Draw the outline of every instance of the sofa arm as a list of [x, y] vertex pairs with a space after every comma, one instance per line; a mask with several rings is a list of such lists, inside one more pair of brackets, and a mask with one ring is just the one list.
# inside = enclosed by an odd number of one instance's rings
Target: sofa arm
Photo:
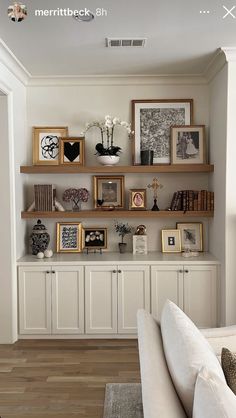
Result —
[[236, 326], [234, 325], [232, 326], [218, 328], [206, 329], [202, 329], [200, 330], [205, 337], [213, 348], [214, 351], [217, 356], [221, 355], [222, 346], [227, 348], [231, 351], [236, 353]]

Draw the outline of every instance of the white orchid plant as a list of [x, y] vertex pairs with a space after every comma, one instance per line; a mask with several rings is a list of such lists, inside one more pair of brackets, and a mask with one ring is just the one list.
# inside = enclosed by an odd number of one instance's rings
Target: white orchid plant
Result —
[[114, 145], [114, 131], [116, 126], [120, 126], [125, 128], [130, 138], [133, 134], [131, 128], [131, 124], [127, 122], [121, 120], [117, 117], [113, 117], [106, 115], [104, 121], [94, 121], [87, 124], [85, 130], [82, 134], [84, 135], [91, 127], [96, 127], [100, 129], [101, 137], [101, 142], [97, 143], [95, 148], [96, 150], [96, 154], [101, 155], [118, 155], [121, 151], [121, 147]]

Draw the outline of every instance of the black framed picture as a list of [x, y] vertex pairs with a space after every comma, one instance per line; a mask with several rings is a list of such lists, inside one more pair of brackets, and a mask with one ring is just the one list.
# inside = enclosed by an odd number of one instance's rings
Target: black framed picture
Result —
[[98, 227], [100, 228], [83, 228], [83, 248], [89, 249], [106, 249], [107, 247], [107, 228], [102, 228]]

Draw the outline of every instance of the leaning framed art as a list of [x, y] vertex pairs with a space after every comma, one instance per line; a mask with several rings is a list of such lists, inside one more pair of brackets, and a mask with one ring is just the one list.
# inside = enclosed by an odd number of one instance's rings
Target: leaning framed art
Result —
[[176, 253], [181, 252], [181, 241], [180, 230], [176, 229], [174, 230], [162, 230], [162, 252], [165, 253]]
[[33, 127], [33, 165], [58, 165], [59, 161], [59, 138], [68, 136], [68, 127]]
[[68, 253], [81, 252], [82, 248], [82, 228], [81, 223], [77, 222], [61, 222], [57, 223], [57, 252], [64, 252]]
[[173, 126], [171, 129], [171, 164], [202, 164], [206, 163], [206, 156], [205, 133], [205, 125], [194, 126], [188, 125], [190, 126]]
[[124, 175], [120, 176], [94, 176], [94, 204], [95, 208], [124, 208]]
[[84, 137], [67, 137], [63, 138], [60, 138], [59, 151], [59, 161], [60, 165], [68, 165], [72, 166], [75, 165], [79, 165], [83, 166], [84, 164]]
[[107, 228], [103, 228], [100, 227], [96, 228], [83, 228], [83, 248], [88, 249], [106, 249], [107, 247]]
[[202, 223], [194, 222], [190, 222], [192, 223], [177, 223], [176, 226], [177, 229], [180, 230], [181, 238], [181, 246], [182, 250], [187, 251], [185, 250], [194, 251], [203, 251], [203, 227]]
[[171, 126], [188, 125], [193, 124], [193, 99], [172, 99], [158, 100], [132, 100], [132, 129], [134, 132], [134, 136], [132, 146], [133, 164], [136, 165], [140, 164], [140, 152], [146, 150], [154, 150], [153, 164], [170, 164], [170, 148]]

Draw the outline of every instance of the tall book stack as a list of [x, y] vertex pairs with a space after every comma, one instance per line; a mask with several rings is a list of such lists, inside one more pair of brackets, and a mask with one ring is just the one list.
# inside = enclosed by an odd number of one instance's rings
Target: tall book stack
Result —
[[56, 190], [54, 185], [50, 184], [43, 185], [41, 184], [36, 184], [38, 185], [34, 185], [34, 191], [35, 207], [35, 211], [39, 211], [43, 212], [44, 211], [50, 212], [51, 211], [55, 211], [55, 196]]
[[198, 191], [194, 190], [182, 190], [174, 193], [171, 201], [170, 210], [173, 211], [214, 211], [214, 192], [212, 192], [205, 190]]

